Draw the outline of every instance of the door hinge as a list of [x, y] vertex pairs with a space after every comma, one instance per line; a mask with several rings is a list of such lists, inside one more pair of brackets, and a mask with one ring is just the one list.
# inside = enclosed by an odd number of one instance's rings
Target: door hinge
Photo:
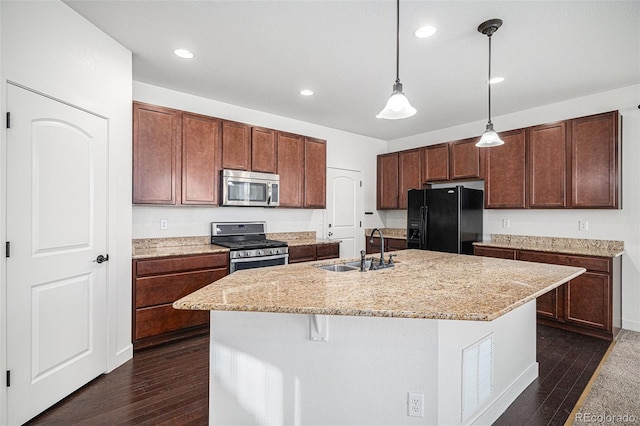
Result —
[[359, 222], [359, 227], [362, 227], [362, 221]]
[[7, 112], [6, 115], [6, 128], [9, 129], [10, 127], [10, 112]]
[[10, 387], [11, 381], [11, 374], [10, 370], [7, 370], [6, 373], [6, 386], [9, 387]]
[[7, 258], [11, 257], [10, 256], [10, 243], [8, 240], [6, 243], [5, 253]]
[[360, 179], [359, 184], [361, 188], [363, 185], [363, 183]]

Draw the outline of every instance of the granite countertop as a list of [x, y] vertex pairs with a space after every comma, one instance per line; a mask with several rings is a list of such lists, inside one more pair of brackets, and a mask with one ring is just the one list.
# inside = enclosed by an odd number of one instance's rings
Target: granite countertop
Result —
[[173, 303], [175, 309], [271, 312], [309, 314], [490, 321], [528, 302], [584, 272], [581, 268], [417, 250], [397, 251], [396, 267], [374, 271], [330, 272], [314, 266], [341, 263], [345, 263], [348, 259], [322, 261], [237, 271]]
[[527, 236], [503, 234], [491, 234], [491, 242], [478, 242], [473, 244], [478, 246], [536, 251], [583, 255], [603, 257], [616, 257], [624, 254], [624, 242], [612, 240], [578, 239], [570, 238]]
[[[134, 239], [132, 243], [132, 259], [146, 259], [173, 256], [203, 254], [222, 253], [229, 252], [229, 249], [224, 247], [210, 244], [210, 236], [197, 236], [195, 237], [176, 237], [160, 238]], [[304, 245], [340, 243], [340, 240], [317, 239], [315, 231], [303, 232], [279, 233], [267, 233], [267, 238], [277, 240], [286, 241], [289, 246]]]

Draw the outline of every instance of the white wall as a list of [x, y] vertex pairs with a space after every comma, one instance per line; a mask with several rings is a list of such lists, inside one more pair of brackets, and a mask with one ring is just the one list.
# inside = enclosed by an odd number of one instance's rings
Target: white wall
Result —
[[[622, 210], [485, 210], [484, 221], [484, 240], [488, 241], [491, 234], [509, 234], [615, 240], [623, 240], [626, 252], [623, 258], [623, 294], [622, 311], [624, 328], [640, 331], [640, 219], [640, 149], [640, 84], [493, 118], [495, 129], [503, 131], [566, 119], [615, 110], [619, 110], [623, 117], [622, 136]], [[395, 151], [477, 136], [484, 130], [485, 122], [479, 121], [388, 142], [388, 152]], [[406, 227], [406, 211], [388, 211], [385, 218], [387, 227]], [[590, 223], [588, 231], [578, 231], [578, 220], [586, 220]], [[502, 228], [502, 219], [510, 219], [511, 228]]]
[[[363, 228], [383, 226], [383, 219], [376, 210], [376, 156], [386, 150], [387, 145], [386, 141], [371, 138], [228, 104], [139, 82], [133, 82], [133, 98], [138, 101], [154, 104], [245, 123], [323, 139], [327, 140], [327, 166], [361, 171], [363, 180], [363, 211], [371, 211], [375, 214], [363, 216]], [[267, 220], [267, 232], [306, 231], [316, 231], [318, 237], [324, 237], [326, 231], [324, 210], [209, 207], [180, 206], [176, 207], [144, 206], [133, 206], [133, 238], [142, 238], [210, 235], [209, 223], [215, 221], [258, 220]], [[160, 230], [160, 219], [168, 219], [168, 230]], [[364, 249], [364, 239], [357, 240], [363, 246], [357, 250]]]
[[[109, 341], [108, 368], [112, 369], [132, 357], [131, 334], [131, 111], [132, 71], [131, 53], [59, 1], [35, 2], [13, 2], [1, 1], [0, 5], [1, 17], [1, 41], [0, 90], [5, 93], [7, 81], [11, 81], [108, 118], [109, 144], [109, 231], [108, 246], [110, 257], [108, 276]], [[0, 197], [0, 240], [4, 241], [6, 233], [5, 203], [6, 131], [1, 131], [0, 185], [2, 193]], [[3, 255], [0, 264], [0, 347], [6, 348], [6, 262]], [[0, 423], [6, 422], [6, 397], [5, 374], [0, 377]], [[0, 349], [0, 371], [6, 371], [5, 351]], [[2, 96], [2, 118], [6, 110], [5, 96]]]

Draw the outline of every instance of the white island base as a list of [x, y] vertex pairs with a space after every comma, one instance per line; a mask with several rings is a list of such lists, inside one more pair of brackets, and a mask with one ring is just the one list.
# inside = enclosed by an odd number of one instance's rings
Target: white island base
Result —
[[[211, 311], [210, 383], [210, 425], [238, 425], [259, 424], [282, 425], [430, 425], [491, 424], [537, 376], [535, 299], [491, 321], [471, 321], [351, 316], [318, 316], [301, 314]], [[409, 416], [408, 392], [424, 395], [424, 417]]]

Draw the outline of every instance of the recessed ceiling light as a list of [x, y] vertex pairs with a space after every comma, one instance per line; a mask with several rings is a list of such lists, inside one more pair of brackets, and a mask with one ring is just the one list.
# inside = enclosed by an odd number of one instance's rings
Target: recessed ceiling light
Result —
[[174, 49], [174, 54], [179, 57], [182, 58], [186, 59], [190, 59], [194, 58], [194, 54], [190, 51], [185, 49], [176, 49], [175, 51]]
[[315, 93], [312, 90], [308, 89], [303, 89], [302, 91], [301, 89], [299, 93], [304, 96], [311, 96]]
[[502, 77], [494, 77], [489, 80], [488, 79], [488, 84], [495, 84], [500, 83], [504, 81], [504, 78]]
[[415, 31], [414, 34], [417, 38], [427, 38], [432, 36], [436, 33], [437, 29], [435, 27], [431, 26], [424, 26]]

